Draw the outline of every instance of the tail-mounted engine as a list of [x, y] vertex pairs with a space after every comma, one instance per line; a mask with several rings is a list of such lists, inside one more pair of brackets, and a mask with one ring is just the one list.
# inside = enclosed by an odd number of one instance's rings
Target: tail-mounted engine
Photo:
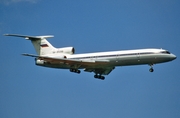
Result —
[[44, 60], [42, 60], [35, 58], [35, 64], [38, 65], [44, 65], [45, 64]]
[[[56, 64], [56, 62], [44, 60], [39, 58], [35, 58], [35, 64], [37, 65], [44, 66], [50, 64]], [[64, 55], [59, 55], [55, 58], [65, 59], [68, 58]]]
[[57, 54], [58, 53], [70, 54], [71, 55], [75, 53], [75, 51], [74, 47], [66, 47], [62, 48], [58, 48], [57, 50]]

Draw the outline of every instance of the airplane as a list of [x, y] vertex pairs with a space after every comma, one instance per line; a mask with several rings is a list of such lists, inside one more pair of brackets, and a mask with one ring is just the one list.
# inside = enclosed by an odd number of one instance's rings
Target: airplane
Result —
[[94, 78], [100, 79], [103, 80], [105, 79], [104, 75], [107, 75], [118, 66], [142, 65], [146, 64], [150, 66], [149, 72], [153, 72], [154, 71], [153, 66], [155, 64], [167, 62], [171, 61], [175, 59], [176, 59], [176, 55], [173, 54], [166, 50], [162, 49], [149, 48], [147, 49], [126, 50], [118, 51], [100, 52], [92, 53], [75, 54], [74, 55], [75, 51], [74, 47], [70, 47], [56, 48], [51, 45], [46, 39], [49, 38], [54, 37], [53, 35], [39, 36], [30, 36], [14, 34], [3, 34], [6, 36], [11, 36], [24, 38], [31, 41], [38, 55], [25, 53], [21, 55], [35, 57], [35, 64], [39, 66], [54, 68], [63, 69], [69, 69], [71, 73], [72, 72], [80, 74], [80, 69], [84, 69], [85, 72], [93, 72], [95, 73]]

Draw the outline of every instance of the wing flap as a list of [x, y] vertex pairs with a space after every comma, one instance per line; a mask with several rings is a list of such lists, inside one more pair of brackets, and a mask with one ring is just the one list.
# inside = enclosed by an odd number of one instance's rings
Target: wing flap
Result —
[[108, 62], [109, 61], [103, 60], [99, 60], [101, 61], [97, 60], [98, 61], [91, 60], [84, 60], [70, 59], [62, 58], [54, 57], [44, 56], [40, 56], [32, 54], [30, 54], [24, 53], [26, 54], [21, 54], [25, 56], [35, 57], [41, 60], [43, 60], [47, 62], [50, 62], [52, 64], [62, 64], [71, 65], [69, 66], [74, 67], [85, 68], [84, 71], [89, 72], [95, 72], [93, 73], [103, 75], [107, 75], [116, 67], [109, 67], [107, 66]]

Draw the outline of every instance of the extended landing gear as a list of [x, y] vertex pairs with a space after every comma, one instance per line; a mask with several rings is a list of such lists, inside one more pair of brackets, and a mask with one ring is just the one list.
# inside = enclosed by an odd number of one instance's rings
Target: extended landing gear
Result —
[[152, 66], [154, 65], [149, 65], [152, 67], [148, 70], [151, 72], [154, 72], [154, 70]]
[[77, 69], [70, 69], [70, 72], [72, 72], [80, 74], [81, 71]]
[[152, 72], [155, 70], [152, 68], [150, 68], [149, 71]]
[[103, 80], [105, 79], [105, 77], [101, 75], [96, 75], [98, 74], [94, 75], [94, 79], [95, 78]]

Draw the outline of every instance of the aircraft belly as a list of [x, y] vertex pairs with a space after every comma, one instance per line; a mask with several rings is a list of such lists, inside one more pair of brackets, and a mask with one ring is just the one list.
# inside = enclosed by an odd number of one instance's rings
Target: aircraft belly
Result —
[[70, 67], [70, 65], [60, 64], [45, 64], [41, 65], [37, 65], [40, 66], [52, 68], [66, 69], [69, 69]]
[[126, 57], [119, 57], [117, 62], [116, 65], [121, 66], [136, 65], [149, 64], [153, 64], [162, 62], [161, 58], [158, 58], [157, 55], [151, 56], [153, 55], [148, 56], [150, 55], [143, 56], [139, 55], [140, 56], [135, 56], [131, 57], [133, 56], [129, 57], [128, 56]]
[[145, 64], [149, 63], [147, 64], [152, 63], [153, 64], [166, 62], [171, 61], [171, 60], [168, 55], [162, 55], [164, 54], [160, 55], [154, 54], [154, 56], [150, 55], [152, 56], [141, 56], [140, 59], [141, 63], [147, 63]]
[[130, 57], [126, 56], [128, 57], [119, 57], [117, 61], [116, 65], [121, 66], [130, 65], [134, 65], [139, 64], [139, 60], [137, 56]]

